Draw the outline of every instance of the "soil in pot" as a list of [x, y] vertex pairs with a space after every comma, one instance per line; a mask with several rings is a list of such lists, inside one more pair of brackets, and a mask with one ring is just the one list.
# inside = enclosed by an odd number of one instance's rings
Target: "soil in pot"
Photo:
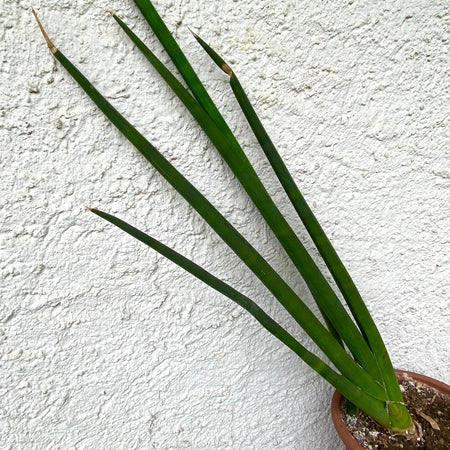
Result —
[[352, 416], [347, 414], [346, 401], [342, 403], [342, 415], [349, 430], [364, 449], [394, 449], [413, 450], [417, 449], [438, 450], [450, 450], [450, 396], [440, 392], [435, 389], [415, 380], [408, 378], [399, 381], [403, 394], [405, 403], [409, 410], [417, 428], [418, 438], [413, 440], [403, 435], [388, 431], [361, 411]]

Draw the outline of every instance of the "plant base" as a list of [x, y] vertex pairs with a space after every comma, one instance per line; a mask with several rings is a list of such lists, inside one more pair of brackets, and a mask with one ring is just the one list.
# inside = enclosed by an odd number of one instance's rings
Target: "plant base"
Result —
[[339, 392], [335, 392], [332, 402], [332, 418], [338, 434], [348, 450], [355, 450], [372, 448], [383, 449], [409, 449], [426, 448], [436, 450], [448, 450], [450, 446], [450, 387], [444, 383], [425, 376], [411, 372], [396, 370], [396, 375], [404, 391], [405, 401], [413, 418], [417, 433], [415, 437], [389, 430], [384, 429], [365, 414], [360, 412], [355, 416], [346, 415], [345, 399]]

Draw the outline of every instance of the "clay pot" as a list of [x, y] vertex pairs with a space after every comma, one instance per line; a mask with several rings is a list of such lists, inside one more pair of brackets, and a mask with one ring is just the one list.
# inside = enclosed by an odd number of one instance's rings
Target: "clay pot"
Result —
[[[341, 404], [343, 402], [344, 398], [340, 392], [336, 391], [335, 392], [332, 399], [331, 410], [332, 419], [337, 432], [347, 449], [348, 450], [364, 450], [360, 443], [356, 440], [347, 428], [342, 415]], [[412, 372], [400, 370], [395, 370], [397, 379], [410, 378], [423, 383], [436, 389], [450, 396], [450, 386], [444, 383], [426, 376]]]

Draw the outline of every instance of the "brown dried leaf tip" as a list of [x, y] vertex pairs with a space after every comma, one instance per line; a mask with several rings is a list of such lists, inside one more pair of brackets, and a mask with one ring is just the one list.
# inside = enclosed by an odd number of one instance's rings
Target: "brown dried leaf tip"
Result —
[[232, 70], [228, 64], [224, 63], [221, 67], [222, 70], [231, 77], [233, 74]]
[[57, 52], [57, 48], [56, 47], [52, 42], [48, 36], [39, 19], [34, 9], [32, 7], [32, 12], [34, 15], [40, 29], [46, 42], [48, 47], [52, 53], [53, 54], [55, 54]]

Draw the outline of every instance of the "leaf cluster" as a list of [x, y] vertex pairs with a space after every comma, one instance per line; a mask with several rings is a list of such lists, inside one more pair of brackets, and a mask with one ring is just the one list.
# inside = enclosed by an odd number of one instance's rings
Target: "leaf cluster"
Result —
[[[385, 346], [374, 322], [353, 281], [308, 205], [257, 115], [234, 71], [207, 43], [194, 33], [194, 37], [219, 68], [228, 76], [231, 90], [272, 168], [323, 259], [340, 292], [336, 293], [270, 196], [235, 136], [212, 100], [196, 73], [151, 2], [147, 0], [135, 0], [136, 5], [174, 63], [188, 88], [166, 67], [135, 33], [115, 14], [111, 14], [120, 27], [142, 53], [160, 76], [178, 97], [226, 162], [290, 258], [308, 287], [323, 318], [316, 317], [308, 306], [282, 277], [225, 217], [124, 117], [105, 98], [60, 50], [54, 46], [38, 21], [48, 45], [54, 56], [107, 117], [150, 163], [197, 212], [252, 271], [274, 297], [291, 315], [327, 358], [320, 358], [308, 350], [251, 299], [195, 263], [152, 237], [118, 218], [96, 209], [90, 210], [155, 250], [247, 310], [263, 327], [287, 346], [355, 405], [363, 410], [384, 426], [399, 429], [408, 429], [412, 422], [406, 408]], [[349, 314], [339, 296], [345, 300]]]

